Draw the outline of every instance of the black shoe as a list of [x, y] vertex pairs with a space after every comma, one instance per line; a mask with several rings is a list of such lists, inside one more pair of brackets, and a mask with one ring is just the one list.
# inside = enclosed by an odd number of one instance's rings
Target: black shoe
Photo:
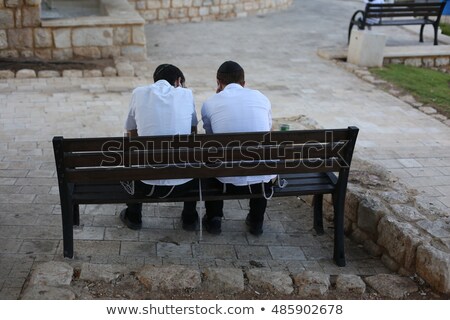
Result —
[[127, 209], [123, 209], [120, 213], [120, 218], [123, 223], [129, 228], [133, 230], [138, 230], [142, 228], [142, 222], [139, 218], [138, 220], [140, 221], [131, 221], [128, 217], [126, 213], [127, 211]]
[[253, 222], [251, 219], [250, 215], [247, 215], [246, 220], [246, 224], [248, 227], [250, 233], [256, 236], [260, 236], [263, 232], [263, 222]]
[[212, 234], [219, 235], [221, 232], [221, 217], [214, 217], [210, 219], [205, 216], [204, 216], [202, 220], [202, 222], [207, 232]]
[[198, 223], [198, 215], [192, 216], [186, 216], [182, 214], [182, 228], [187, 231], [196, 231]]

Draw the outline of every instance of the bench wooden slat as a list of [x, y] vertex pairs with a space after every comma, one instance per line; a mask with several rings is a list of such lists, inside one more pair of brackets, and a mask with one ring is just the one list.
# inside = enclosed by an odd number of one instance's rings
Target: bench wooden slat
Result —
[[297, 144], [301, 144], [315, 142], [333, 141], [345, 140], [348, 133], [345, 129], [330, 130], [297, 130], [281, 132], [269, 132], [247, 133], [244, 135], [241, 133], [217, 134], [212, 135], [200, 134], [195, 134], [187, 136], [171, 136], [135, 137], [131, 138], [125, 137], [81, 138], [74, 138], [64, 139], [63, 152], [113, 151], [119, 151], [124, 149], [124, 146], [138, 150], [149, 149], [159, 150], [160, 149], [167, 149], [169, 146], [175, 149], [182, 148], [198, 148], [231, 146], [254, 145], [278, 145], [288, 141]]
[[141, 152], [130, 152], [126, 153], [107, 151], [109, 152], [98, 152], [66, 153], [65, 158], [65, 165], [69, 168], [96, 167], [115, 167], [124, 165], [124, 159], [127, 159], [127, 166], [146, 165], [153, 165], [177, 163], [195, 162], [199, 161], [206, 162], [212, 162], [219, 158], [222, 161], [237, 161], [253, 159], [262, 159], [283, 160], [307, 158], [325, 158], [338, 157], [342, 147], [345, 146], [346, 141], [340, 141], [335, 143], [329, 143], [325, 144], [315, 143], [299, 145], [293, 145], [287, 144], [283, 147], [265, 146], [253, 146], [237, 148], [225, 148], [219, 149], [211, 148], [157, 150], [148, 150]]
[[302, 160], [270, 162], [266, 161], [243, 163], [231, 167], [231, 163], [212, 165], [198, 164], [194, 167], [193, 165], [188, 165], [184, 167], [178, 166], [166, 166], [158, 168], [152, 168], [148, 167], [140, 168], [134, 167], [130, 168], [124, 167], [118, 168], [88, 169], [66, 170], [65, 176], [68, 182], [74, 183], [93, 182], [108, 182], [132, 180], [166, 179], [169, 177], [172, 179], [191, 177], [200, 178], [208, 178], [228, 176], [266, 175], [269, 167], [272, 174], [281, 174], [295, 172], [299, 173], [332, 171], [336, 172], [346, 165], [337, 159], [327, 159], [322, 161], [306, 160]]

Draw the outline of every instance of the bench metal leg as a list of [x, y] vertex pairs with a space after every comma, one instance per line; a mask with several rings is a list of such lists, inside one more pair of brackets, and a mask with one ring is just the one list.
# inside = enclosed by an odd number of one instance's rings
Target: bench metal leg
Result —
[[437, 41], [438, 33], [438, 25], [433, 25], [434, 29], [434, 45], [438, 45], [438, 39]]
[[73, 225], [79, 226], [80, 224], [79, 206], [80, 205], [73, 205]]
[[324, 234], [323, 221], [323, 195], [321, 194], [317, 194], [319, 195], [314, 195], [313, 201], [314, 211], [314, 228], [316, 232], [319, 236]]
[[426, 24], [422, 24], [420, 30], [420, 42], [424, 42], [423, 39], [423, 33], [425, 25]]
[[345, 195], [345, 191], [333, 196], [334, 214], [334, 255], [333, 257], [335, 262], [338, 266], [343, 267], [346, 265], [345, 257], [344, 240], [344, 217]]
[[73, 258], [73, 230], [74, 214], [73, 210], [74, 206], [70, 204], [71, 203], [67, 200], [61, 203], [62, 216], [63, 234], [63, 245], [64, 257]]

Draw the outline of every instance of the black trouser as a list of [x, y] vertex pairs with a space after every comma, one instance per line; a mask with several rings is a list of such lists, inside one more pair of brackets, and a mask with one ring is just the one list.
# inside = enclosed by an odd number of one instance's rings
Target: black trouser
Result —
[[[226, 193], [233, 194], [238, 194], [247, 193], [251, 192], [253, 194], [270, 195], [271, 193], [272, 181], [262, 184], [263, 183], [258, 183], [247, 186], [237, 186], [230, 184], [226, 184]], [[251, 198], [249, 202], [249, 208], [250, 206], [249, 215], [251, 221], [257, 223], [264, 221], [264, 216], [267, 205], [267, 199], [263, 196], [260, 198]], [[223, 200], [216, 200], [214, 201], [205, 201], [206, 215], [208, 219], [215, 217], [223, 217]]]
[[[151, 193], [153, 188], [153, 193], [148, 197], [153, 198], [162, 198], [166, 196], [170, 193], [170, 196], [180, 196], [192, 189], [197, 187], [198, 183], [198, 179], [194, 179], [183, 184], [174, 186], [150, 185], [146, 184], [139, 180], [134, 182], [135, 195], [138, 197], [143, 197], [147, 196]], [[142, 203], [127, 203], [127, 216], [131, 218], [131, 219], [136, 218], [140, 219], [142, 214]], [[195, 200], [190, 202], [184, 202], [184, 207], [182, 213], [183, 217], [192, 217], [197, 216], [196, 205]]]

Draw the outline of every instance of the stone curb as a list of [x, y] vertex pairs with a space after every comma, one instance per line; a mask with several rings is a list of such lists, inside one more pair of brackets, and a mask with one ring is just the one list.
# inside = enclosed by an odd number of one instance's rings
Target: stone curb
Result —
[[22, 69], [15, 72], [12, 70], [0, 70], [0, 79], [15, 79], [55, 78], [63, 77], [66, 78], [82, 78], [105, 77], [135, 77], [136, 75], [135, 67], [128, 60], [120, 59], [115, 61], [115, 67], [109, 66], [101, 70], [99, 69], [84, 70], [76, 69], [66, 69], [61, 72], [56, 70], [41, 70], [37, 72], [30, 69]]
[[[419, 291], [418, 286], [410, 278], [402, 276], [385, 274], [362, 278], [356, 275], [338, 275], [333, 282], [333, 276], [320, 272], [305, 271], [294, 275], [281, 271], [273, 271], [263, 268], [257, 268], [244, 271], [237, 268], [206, 268], [202, 270], [195, 267], [174, 265], [162, 266], [146, 265], [137, 271], [127, 270], [124, 266], [82, 263], [80, 274], [89, 274], [83, 280], [111, 283], [116, 279], [126, 274], [136, 274], [137, 281], [152, 291], [196, 290], [217, 293], [238, 293], [243, 291], [247, 288], [259, 294], [269, 293], [284, 296], [294, 294], [307, 298], [315, 297], [319, 298], [329, 293], [346, 293], [360, 296], [366, 292], [366, 285], [368, 285], [381, 295], [397, 299], [406, 298], [408, 294]], [[32, 271], [30, 279], [38, 279], [38, 281], [29, 281], [21, 294], [21, 300], [41, 300], [54, 299], [72, 300], [78, 298], [71, 285], [75, 272], [73, 268], [65, 262], [48, 262], [39, 265]], [[395, 284], [395, 290], [391, 289]]]

